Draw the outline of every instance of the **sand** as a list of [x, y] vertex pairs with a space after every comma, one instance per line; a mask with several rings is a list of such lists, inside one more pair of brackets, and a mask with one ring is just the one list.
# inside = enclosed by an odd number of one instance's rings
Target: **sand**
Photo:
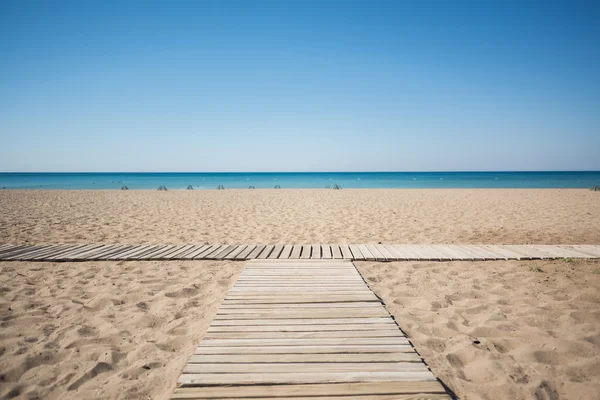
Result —
[[358, 268], [371, 288], [380, 297], [435, 374], [462, 399], [528, 399], [545, 400], [568, 399], [600, 399], [600, 261], [570, 261], [416, 263], [412, 262], [378, 263], [358, 262]]
[[43, 399], [165, 399], [173, 392], [179, 374], [214, 317], [225, 294], [237, 279], [243, 263], [195, 261], [191, 262], [160, 262], [10, 263], [0, 263], [0, 398]]
[[[0, 243], [162, 243], [167, 244], [196, 243], [479, 243], [600, 244], [600, 193], [582, 190], [281, 190], [167, 191], [0, 191]], [[89, 399], [167, 399], [174, 388], [177, 377], [214, 316], [225, 293], [236, 280], [243, 262], [170, 262], [0, 263], [0, 398]], [[357, 263], [370, 286], [384, 301], [435, 374], [463, 399], [600, 399], [600, 263], [592, 261], [547, 262]]]
[[600, 244], [600, 193], [582, 189], [561, 190], [555, 189], [472, 190], [450, 189], [410, 190], [247, 190], [166, 191], [0, 191], [0, 243], [115, 243], [138, 244], [212, 244], [259, 243], [263, 244], [362, 243], [414, 243], [559, 244]]

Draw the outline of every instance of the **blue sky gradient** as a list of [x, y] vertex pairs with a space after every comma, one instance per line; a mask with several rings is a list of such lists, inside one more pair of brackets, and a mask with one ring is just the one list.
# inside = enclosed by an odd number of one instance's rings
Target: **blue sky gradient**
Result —
[[600, 2], [506, 1], [192, 1], [21, 1], [0, 1], [0, 171], [427, 171], [492, 170], [600, 170]]

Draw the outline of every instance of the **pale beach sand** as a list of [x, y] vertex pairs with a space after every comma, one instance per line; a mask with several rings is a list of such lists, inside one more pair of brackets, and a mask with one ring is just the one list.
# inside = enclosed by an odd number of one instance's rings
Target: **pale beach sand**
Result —
[[384, 263], [358, 262], [357, 267], [373, 291], [380, 296], [433, 372], [462, 399], [515, 400], [600, 399], [600, 261], [566, 261], [532, 261], [424, 263], [407, 262]]
[[165, 399], [170, 396], [183, 367], [206, 331], [227, 291], [236, 280], [244, 264], [231, 262], [194, 261], [190, 262], [160, 262], [10, 263], [0, 263], [0, 398], [43, 399]]
[[[600, 243], [600, 194], [586, 190], [283, 190], [167, 191], [0, 191], [0, 243], [273, 243], [514, 243], [519, 244]], [[173, 389], [178, 375], [218, 309], [218, 305], [244, 265], [240, 262], [188, 262], [0, 263], [0, 398], [91, 399], [166, 399]], [[600, 263], [595, 261], [528, 262], [357, 263], [368, 284], [382, 298], [434, 373], [463, 399], [600, 399]]]
[[356, 243], [391, 243], [596, 244], [600, 242], [600, 193], [582, 189], [466, 189], [437, 189], [283, 190], [167, 191], [0, 191], [0, 243], [105, 243], [150, 244], [253, 243], [269, 244]]

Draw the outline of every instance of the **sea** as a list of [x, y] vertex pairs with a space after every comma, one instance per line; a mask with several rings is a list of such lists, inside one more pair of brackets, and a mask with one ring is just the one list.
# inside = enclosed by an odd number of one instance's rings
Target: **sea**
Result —
[[0, 173], [0, 188], [7, 190], [14, 189], [106, 190], [117, 190], [125, 186], [131, 190], [149, 190], [164, 186], [169, 190], [179, 190], [186, 189], [190, 186], [194, 189], [216, 189], [219, 185], [226, 189], [305, 188], [332, 188], [336, 185], [341, 188], [491, 188], [589, 188], [600, 185], [600, 171], [542, 171], [540, 172], [238, 172], [232, 173], [184, 172], [180, 173], [164, 172], [139, 173], [135, 172], [65, 173]]

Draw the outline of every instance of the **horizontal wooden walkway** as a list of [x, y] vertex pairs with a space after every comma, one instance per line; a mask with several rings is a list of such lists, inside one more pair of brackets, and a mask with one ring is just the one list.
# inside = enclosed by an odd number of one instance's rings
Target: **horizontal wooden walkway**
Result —
[[353, 399], [450, 399], [449, 395], [427, 367], [380, 301], [368, 287], [352, 263], [344, 260], [254, 260], [247, 263], [234, 287], [229, 291], [208, 331], [183, 370], [172, 399], [314, 399], [318, 398]]
[[0, 245], [0, 261], [51, 261], [55, 262], [78, 261], [149, 260], [240, 260], [263, 259], [337, 259], [377, 261], [406, 261], [499, 260], [515, 260], [577, 258], [600, 258], [600, 245], [425, 245], [363, 244], [337, 245], [321, 244], [307, 245], [148, 245], [101, 244], [60, 244], [56, 245]]

